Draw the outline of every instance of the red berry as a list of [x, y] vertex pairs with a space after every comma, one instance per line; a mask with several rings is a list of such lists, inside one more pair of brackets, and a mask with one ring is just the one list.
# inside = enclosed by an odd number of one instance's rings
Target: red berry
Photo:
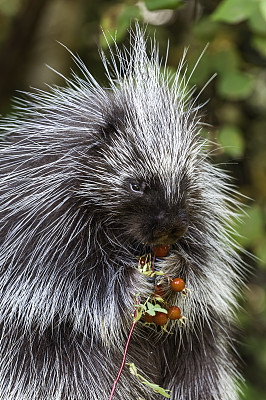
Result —
[[154, 322], [154, 316], [151, 315], [147, 313], [145, 313], [144, 316], [144, 321], [148, 323], [150, 323]]
[[155, 287], [154, 294], [158, 296], [163, 297], [164, 295], [164, 291], [162, 287], [162, 285], [155, 285]]
[[184, 290], [185, 286], [185, 284], [184, 280], [178, 277], [179, 278], [174, 278], [171, 282], [171, 286], [172, 290], [176, 292], [180, 292]]
[[146, 263], [146, 258], [145, 257], [141, 257], [139, 260], [139, 265], [140, 263], [141, 267], [144, 267]]
[[169, 319], [173, 320], [180, 319], [181, 317], [181, 311], [179, 307], [175, 306], [172, 306], [168, 308], [168, 310], [167, 314]]
[[153, 318], [153, 321], [158, 325], [162, 326], [166, 324], [168, 319], [168, 317], [166, 313], [162, 312], [156, 312], [156, 314]]
[[164, 246], [157, 246], [153, 247], [154, 256], [157, 257], [163, 257], [167, 256], [168, 252], [169, 252], [170, 246], [166, 245], [162, 245]]

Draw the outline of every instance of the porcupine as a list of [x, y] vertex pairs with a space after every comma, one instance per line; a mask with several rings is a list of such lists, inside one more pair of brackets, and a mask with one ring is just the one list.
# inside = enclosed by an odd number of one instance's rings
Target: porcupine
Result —
[[[74, 75], [64, 88], [54, 87], [48, 92], [36, 90], [18, 103], [14, 114], [2, 120], [1, 129], [6, 138], [0, 149], [1, 293], [0, 398], [4, 400], [92, 400], [107, 399], [120, 366], [124, 349], [131, 325], [136, 295], [140, 293], [144, 298], [154, 291], [154, 283], [139, 271], [137, 256], [147, 253], [153, 245], [171, 244], [169, 255], [157, 263], [170, 277], [181, 276], [191, 290], [180, 307], [187, 318], [184, 328], [176, 324], [172, 334], [155, 332], [141, 323], [137, 323], [128, 351], [127, 360], [134, 362], [141, 374], [171, 392], [171, 399], [194, 400], [237, 400], [237, 383], [239, 377], [232, 349], [231, 326], [241, 279], [241, 262], [230, 237], [231, 221], [235, 216], [235, 193], [226, 174], [210, 163], [207, 140], [201, 136], [201, 106], [197, 104], [198, 96], [193, 100], [194, 89], [188, 89], [189, 80], [183, 55], [177, 73], [173, 77], [161, 63], [155, 40], [148, 51], [145, 33], [137, 27], [135, 35], [132, 31], [130, 51], [111, 51], [111, 63], [103, 54], [103, 61], [109, 81], [109, 88], [101, 88], [78, 57], [74, 56], [84, 78]], [[130, 374], [129, 368], [125, 366], [113, 398], [117, 400], [162, 399], [161, 395], [153, 391]], [[166, 300], [172, 303], [181, 298], [167, 290], [167, 280], [164, 287]]]

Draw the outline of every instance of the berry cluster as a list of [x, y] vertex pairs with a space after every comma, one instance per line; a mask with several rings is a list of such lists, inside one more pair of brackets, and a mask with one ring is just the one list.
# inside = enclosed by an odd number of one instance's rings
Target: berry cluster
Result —
[[[150, 308], [145, 310], [143, 317], [144, 322], [149, 323], [154, 323], [157, 325], [162, 326], [166, 325], [168, 319], [173, 320], [181, 320], [185, 317], [182, 317], [180, 308], [176, 305], [170, 306], [163, 300], [164, 292], [161, 284], [155, 284], [155, 288], [153, 296], [153, 301], [156, 306], [156, 301], [163, 302], [166, 306], [166, 308], [163, 308], [159, 311], [155, 311]], [[179, 277], [173, 279], [161, 271], [155, 271], [155, 258], [158, 257], [159, 258], [167, 256], [169, 250], [169, 246], [165, 245], [166, 246], [157, 246], [153, 248], [154, 257], [153, 258], [152, 268], [150, 267], [151, 263], [151, 256], [140, 257], [139, 261], [139, 265], [143, 273], [149, 276], [159, 275], [166, 276], [171, 283], [171, 289], [175, 292], [181, 292], [186, 293], [185, 284], [184, 280]]]

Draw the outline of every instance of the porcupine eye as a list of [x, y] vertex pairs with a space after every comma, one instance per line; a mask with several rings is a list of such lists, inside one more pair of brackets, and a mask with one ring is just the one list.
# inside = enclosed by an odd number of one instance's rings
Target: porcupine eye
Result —
[[134, 192], [141, 192], [141, 188], [139, 184], [137, 183], [131, 183], [130, 185], [130, 189]]
[[129, 183], [129, 187], [131, 191], [132, 192], [133, 192], [137, 194], [142, 195], [144, 191], [146, 186], [145, 182], [132, 181]]

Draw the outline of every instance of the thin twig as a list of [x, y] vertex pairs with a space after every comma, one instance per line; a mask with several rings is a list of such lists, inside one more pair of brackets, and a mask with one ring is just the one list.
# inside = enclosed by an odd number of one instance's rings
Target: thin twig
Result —
[[127, 353], [130, 341], [137, 321], [135, 321], [136, 316], [137, 312], [138, 301], [136, 298], [136, 305], [134, 313], [134, 319], [131, 328], [124, 351], [124, 353], [121, 365], [119, 371], [115, 380], [113, 384], [112, 390], [110, 395], [109, 400], [112, 400], [118, 382], [121, 374], [124, 367]]

